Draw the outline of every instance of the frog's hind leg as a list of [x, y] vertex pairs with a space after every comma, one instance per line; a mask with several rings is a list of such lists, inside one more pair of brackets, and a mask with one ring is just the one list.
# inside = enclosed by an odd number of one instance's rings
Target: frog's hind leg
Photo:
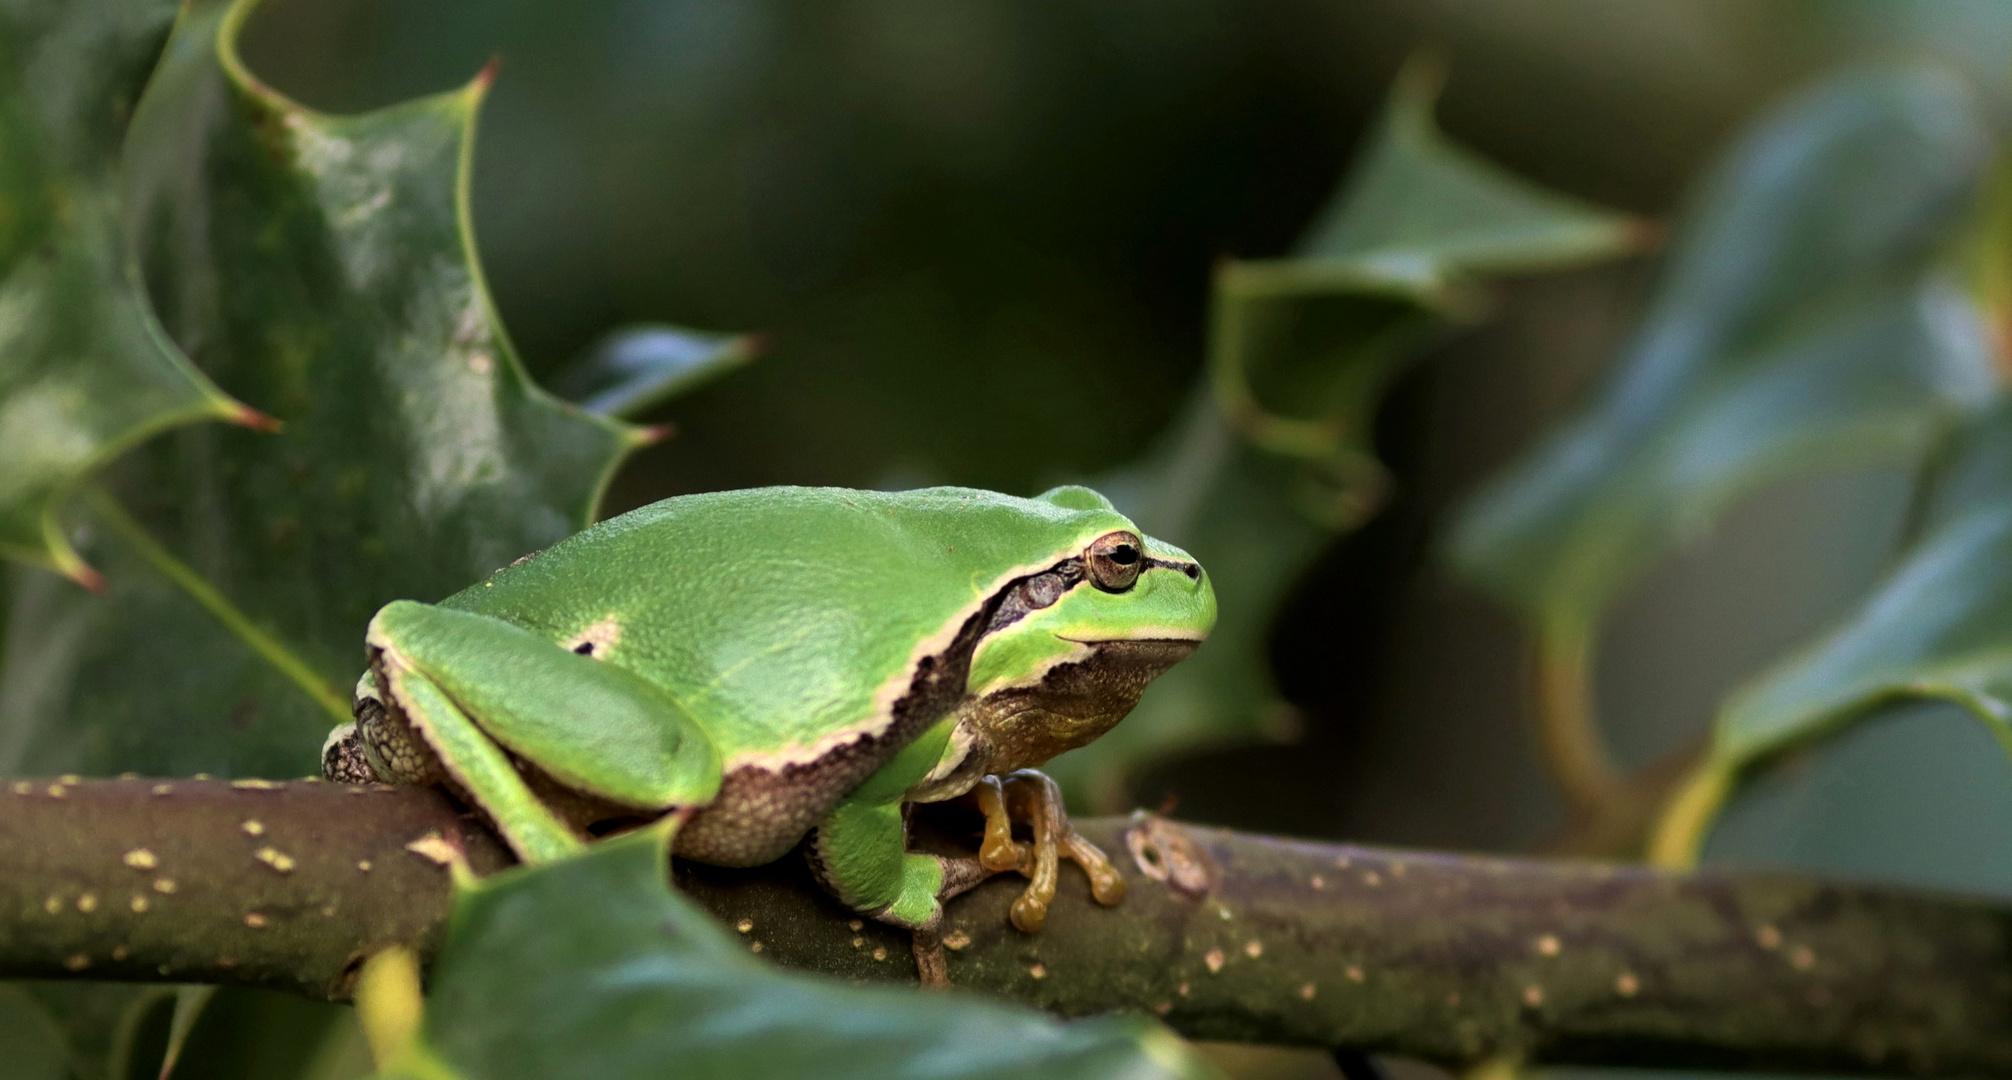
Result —
[[[1090, 880], [1093, 899], [1106, 906], [1121, 902], [1126, 892], [1126, 883], [1106, 855], [1074, 830], [1064, 813], [1061, 792], [1055, 780], [1036, 770], [1024, 769], [1003, 776], [984, 776], [972, 792], [987, 822], [978, 860], [990, 872], [1017, 871], [1030, 879], [1026, 889], [1010, 908], [1010, 917], [1016, 928], [1029, 933], [1040, 931], [1057, 889], [1060, 858], [1067, 858], [1081, 866]], [[1031, 843], [1013, 840], [1012, 829], [1015, 819], [1028, 823], [1032, 833]]]
[[[381, 708], [399, 710], [404, 723], [383, 724], [386, 735], [409, 729], [431, 752], [410, 755], [438, 762], [527, 862], [569, 855], [584, 843], [563, 815], [598, 808], [652, 820], [710, 801], [720, 786], [720, 759], [710, 737], [664, 690], [623, 668], [573, 651], [514, 624], [475, 613], [396, 600], [379, 611], [366, 634]], [[359, 708], [366, 745], [381, 758], [387, 745], [370, 738], [369, 708]], [[431, 780], [417, 765], [394, 779], [409, 783]]]
[[358, 724], [352, 721], [333, 729], [325, 740], [321, 755], [323, 778], [334, 782], [349, 784], [365, 784], [382, 782], [370, 762]]
[[456, 785], [487, 815], [515, 853], [526, 862], [549, 861], [581, 850], [582, 840], [536, 796], [500, 746], [487, 737], [436, 684], [419, 671], [394, 669], [392, 674], [407, 719], [435, 751]]

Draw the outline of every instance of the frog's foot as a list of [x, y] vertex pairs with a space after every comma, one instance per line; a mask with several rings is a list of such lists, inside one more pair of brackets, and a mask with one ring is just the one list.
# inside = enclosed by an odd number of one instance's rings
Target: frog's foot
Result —
[[[1015, 871], [1029, 878], [1029, 885], [1009, 910], [1012, 923], [1024, 933], [1040, 931], [1057, 889], [1059, 859], [1066, 857], [1081, 866], [1089, 878], [1094, 899], [1107, 907], [1124, 899], [1126, 883], [1104, 853], [1073, 830], [1064, 813], [1062, 795], [1056, 782], [1039, 771], [1027, 769], [1000, 776], [985, 776], [974, 789], [977, 803], [986, 820], [985, 835], [977, 862], [991, 872]], [[1011, 830], [1016, 820], [1029, 824], [1033, 836], [1030, 842], [1015, 841]]]
[[912, 929], [912, 949], [917, 964], [919, 984], [924, 989], [948, 989], [951, 985], [948, 969], [947, 955], [940, 931], [937, 927]]
[[998, 871], [988, 868], [977, 857], [955, 857], [929, 856], [940, 866], [941, 882], [934, 893], [937, 903], [935, 920], [923, 926], [912, 928], [912, 945], [921, 984], [925, 989], [944, 989], [950, 986], [947, 957], [940, 929], [942, 905], [995, 875]]
[[937, 856], [942, 872], [942, 882], [936, 894], [939, 905], [975, 887], [1000, 872], [984, 864], [979, 857], [953, 857]]
[[379, 778], [369, 762], [357, 724], [353, 722], [338, 727], [331, 731], [322, 749], [322, 768], [324, 777], [333, 782], [353, 784], [367, 784], [379, 782]]

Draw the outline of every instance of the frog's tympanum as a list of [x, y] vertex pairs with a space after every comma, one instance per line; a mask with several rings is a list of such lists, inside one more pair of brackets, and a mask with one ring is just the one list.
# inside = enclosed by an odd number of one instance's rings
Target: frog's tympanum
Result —
[[[770, 488], [672, 498], [600, 523], [437, 604], [394, 601], [367, 628], [368, 669], [356, 687], [354, 723], [336, 729], [323, 750], [324, 771], [332, 780], [444, 785], [483, 814], [526, 862], [573, 852], [588, 838], [664, 819], [677, 857], [728, 867], [765, 864], [803, 843], [817, 878], [844, 904], [873, 918], [933, 934], [945, 900], [995, 872], [1014, 870], [1032, 879], [1011, 913], [1021, 930], [1038, 930], [1056, 890], [1058, 857], [1081, 865], [1099, 902], [1117, 903], [1125, 885], [1102, 853], [1067, 825], [1054, 784], [1032, 768], [1111, 729], [1134, 705], [1147, 683], [1191, 652], [1211, 629], [1217, 608], [1206, 574], [1185, 552], [1145, 536], [1097, 492], [1066, 486], [1030, 500], [957, 487], [890, 493], [838, 489]], [[986, 837], [975, 859], [908, 852], [904, 804], [972, 798], [986, 817]]]

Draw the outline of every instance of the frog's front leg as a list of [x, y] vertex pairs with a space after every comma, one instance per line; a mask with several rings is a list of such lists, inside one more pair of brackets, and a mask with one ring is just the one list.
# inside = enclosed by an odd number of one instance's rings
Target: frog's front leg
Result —
[[942, 902], [966, 891], [995, 873], [975, 858], [948, 858], [907, 851], [903, 805], [899, 800], [863, 799], [856, 795], [844, 800], [819, 823], [808, 849], [813, 870], [822, 885], [848, 907], [881, 921], [915, 930], [932, 931], [940, 922]]
[[851, 797], [840, 802], [816, 829], [810, 850], [813, 868], [821, 883], [848, 907], [884, 922], [916, 930], [934, 929], [941, 917], [941, 893], [949, 876], [943, 858], [906, 851], [906, 829], [899, 800], [868, 800]]
[[[1016, 871], [1031, 879], [1025, 892], [1013, 903], [1009, 917], [1020, 931], [1039, 932], [1056, 892], [1060, 859], [1067, 858], [1082, 866], [1090, 880], [1092, 897], [1105, 906], [1119, 903], [1127, 892], [1124, 880], [1102, 851], [1076, 833], [1063, 812], [1060, 789], [1051, 778], [1035, 770], [1021, 770], [1003, 777], [985, 776], [972, 793], [986, 818], [985, 838], [977, 858], [948, 858], [907, 851], [907, 832], [899, 796], [873, 783], [839, 803], [817, 828], [809, 849], [813, 869], [820, 882], [844, 904], [877, 920], [909, 928], [916, 933], [915, 950], [924, 985], [947, 986], [947, 968], [937, 934], [944, 902], [999, 872]], [[1030, 842], [1014, 841], [1011, 828], [1016, 819], [1030, 824]]]
[[942, 900], [972, 886], [988, 874], [971, 859], [958, 860], [908, 852], [903, 806], [907, 793], [930, 773], [949, 745], [955, 720], [947, 718], [919, 736], [843, 798], [816, 827], [808, 849], [813, 871], [825, 888], [846, 905], [875, 919], [916, 930], [932, 931], [940, 920]]
[[906, 851], [906, 828], [900, 798], [861, 798], [856, 794], [841, 802], [817, 827], [809, 848], [811, 868], [821, 884], [844, 904], [877, 920], [908, 928], [914, 933], [914, 949], [923, 986], [948, 986], [947, 963], [938, 933], [944, 901], [987, 879], [992, 872], [974, 858], [948, 858]]
[[[989, 872], [1016, 871], [1029, 878], [1028, 887], [1010, 908], [1010, 918], [1018, 929], [1031, 933], [1041, 930], [1057, 889], [1059, 861], [1064, 856], [1081, 866], [1090, 880], [1093, 899], [1106, 906], [1118, 904], [1126, 894], [1126, 882], [1102, 851], [1078, 834], [1067, 820], [1059, 787], [1053, 779], [1034, 769], [1023, 769], [1002, 777], [989, 775], [981, 779], [972, 792], [986, 820], [985, 835], [978, 860]], [[1030, 824], [1032, 842], [1014, 841], [1011, 829], [1016, 818]]]

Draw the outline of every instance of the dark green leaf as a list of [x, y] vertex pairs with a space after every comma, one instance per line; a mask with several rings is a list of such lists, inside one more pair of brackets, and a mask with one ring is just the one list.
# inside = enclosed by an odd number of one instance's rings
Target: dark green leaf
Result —
[[1639, 248], [1650, 233], [1641, 222], [1532, 185], [1443, 137], [1430, 118], [1441, 80], [1437, 67], [1415, 61], [1400, 75], [1382, 122], [1353, 172], [1289, 259], [1229, 262], [1218, 272], [1210, 360], [1216, 395], [1226, 417], [1257, 446], [1317, 462], [1317, 487], [1332, 489], [1306, 500], [1308, 507], [1346, 527], [1366, 516], [1380, 499], [1381, 472], [1369, 443], [1371, 422], [1384, 389], [1430, 335], [1477, 313], [1477, 299], [1463, 288], [1483, 277], [1593, 261]]
[[600, 415], [632, 418], [734, 370], [757, 357], [757, 340], [749, 336], [708, 333], [659, 324], [628, 327], [609, 334], [548, 380], [549, 389], [558, 396]]
[[2012, 896], [2012, 774], [1990, 735], [1961, 710], [1943, 703], [1918, 701], [1877, 707], [1829, 740], [1760, 765], [1731, 802], [1705, 848], [1706, 861], [1775, 865], [1863, 881], [1880, 881], [1959, 893]]
[[362, 632], [373, 610], [392, 598], [436, 599], [586, 524], [616, 463], [644, 434], [552, 398], [528, 382], [489, 305], [466, 222], [474, 117], [487, 77], [461, 90], [356, 117], [322, 116], [276, 96], [238, 65], [234, 34], [254, 5], [210, 0], [186, 6], [132, 125], [126, 156], [128, 221], [165, 325], [213, 379], [287, 422], [278, 436], [207, 426], [156, 441], [119, 464], [88, 520], [112, 587], [101, 601], [25, 581], [15, 607], [41, 621], [12, 624], [13, 656], [37, 677], [7, 697], [7, 769], [301, 774], [314, 771], [322, 733], [346, 716], [347, 689], [360, 669]]
[[1381, 502], [1386, 480], [1369, 442], [1384, 390], [1427, 340], [1475, 311], [1470, 289], [1484, 277], [1615, 256], [1639, 245], [1645, 234], [1642, 223], [1533, 186], [1446, 139], [1430, 122], [1438, 72], [1415, 62], [1399, 78], [1385, 119], [1356, 167], [1291, 259], [1228, 263], [1217, 275], [1210, 360], [1212, 400], [1198, 400], [1169, 441], [1138, 466], [1095, 480], [1150, 533], [1183, 546], [1208, 566], [1221, 605], [1217, 627], [1199, 652], [1156, 681], [1125, 724], [1050, 765], [1078, 805], [1123, 809], [1123, 777], [1143, 764], [1181, 752], [1290, 734], [1295, 728], [1289, 707], [1277, 700], [1265, 667], [1264, 639], [1274, 613], [1306, 564], [1335, 536], [1366, 518]]
[[[248, 419], [252, 414], [217, 390], [163, 333], [140, 285], [121, 226], [119, 162], [129, 120], [177, 7], [162, 0], [70, 0], [0, 5], [0, 313], [0, 554], [57, 569], [81, 581], [95, 582], [95, 573], [76, 555], [55, 516], [73, 488], [106, 462], [153, 433], [198, 419]], [[125, 1080], [139, 1019], [173, 992], [167, 988], [106, 985], [19, 984], [0, 988], [0, 1071], [29, 1080]], [[0, 715], [42, 686], [34, 660], [11, 648], [0, 674]], [[41, 634], [75, 640], [76, 621], [37, 622], [44, 608], [17, 609], [11, 574], [7, 609]], [[11, 723], [0, 727], [0, 763], [16, 763], [26, 733]], [[39, 587], [74, 603], [85, 599], [70, 582], [36, 572]]]
[[229, 987], [218, 990], [195, 1024], [171, 1080], [360, 1080], [372, 1071], [357, 1028], [354, 1010], [347, 1006], [309, 1000], [285, 992]]
[[1925, 501], [1919, 535], [1864, 604], [1835, 631], [1731, 695], [1716, 721], [1712, 765], [1729, 773], [1794, 742], [1811, 738], [1888, 700], [1913, 697], [1948, 700], [1967, 709], [2012, 749], [2012, 402], [1993, 410], [1956, 440]]
[[0, 1007], [13, 1014], [6, 1022], [11, 1026], [24, 1022], [20, 1013], [34, 1013], [43, 1018], [67, 1069], [57, 1074], [71, 1080], [123, 1080], [151, 1063], [137, 1059], [150, 1056], [140, 1036], [149, 1017], [164, 1017], [171, 1010], [177, 989], [162, 985], [35, 981], [9, 984], [0, 991]]
[[119, 159], [127, 123], [176, 7], [162, 0], [67, 0], [61, 3], [0, 4], [0, 556], [31, 561], [95, 585], [96, 576], [74, 551], [56, 517], [67, 495], [95, 469], [149, 435], [202, 419], [261, 420], [215, 388], [163, 334], [136, 279], [130, 251], [120, 230]]
[[449, 940], [433, 969], [421, 1041], [427, 1053], [467, 1080], [623, 1080], [646, 1077], [882, 1078], [1089, 1077], [1215, 1076], [1166, 1030], [1147, 1018], [1110, 1018], [1062, 1023], [1025, 1009], [952, 993], [856, 987], [775, 969], [669, 889], [658, 841], [633, 833], [557, 863], [506, 872], [486, 880], [458, 899]]
[[1703, 529], [1735, 498], [1783, 474], [1920, 455], [1948, 426], [1992, 400], [1998, 387], [1987, 337], [1975, 307], [1940, 258], [1965, 216], [1991, 153], [1991, 132], [1963, 84], [1936, 72], [1889, 72], [1840, 78], [1803, 95], [1765, 117], [1705, 182], [1671, 256], [1648, 316], [1609, 384], [1590, 407], [1486, 488], [1459, 521], [1450, 552], [1461, 571], [1533, 616], [1562, 625], [1589, 625], [1639, 571]]
[[44, 1009], [20, 985], [0, 983], [0, 1059], [7, 1062], [11, 1080], [72, 1080], [72, 1072], [68, 1065], [62, 1035]]
[[1444, 76], [1432, 62], [1414, 61], [1400, 75], [1379, 130], [1345, 184], [1300, 242], [1291, 272], [1307, 291], [1323, 291], [1318, 278], [1324, 268], [1348, 263], [1375, 271], [1383, 280], [1406, 283], [1421, 296], [1466, 279], [1605, 259], [1639, 246], [1645, 239], [1642, 222], [1539, 186], [1449, 140], [1434, 124], [1432, 110]]

